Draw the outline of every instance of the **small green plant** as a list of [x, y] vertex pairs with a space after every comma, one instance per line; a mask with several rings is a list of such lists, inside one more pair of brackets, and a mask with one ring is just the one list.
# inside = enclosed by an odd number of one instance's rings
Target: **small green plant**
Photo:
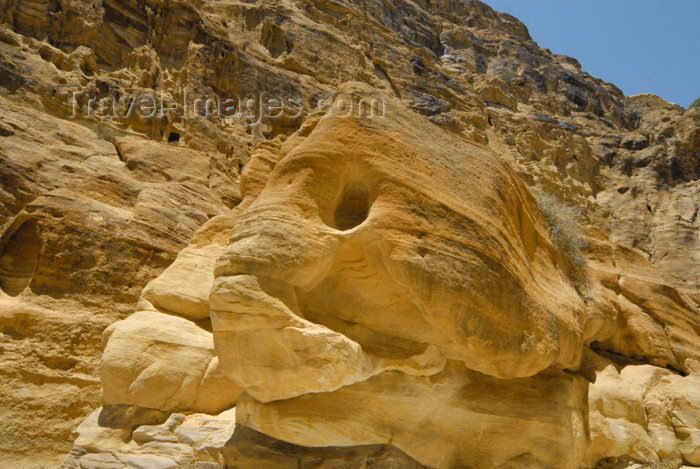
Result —
[[515, 77], [515, 75], [512, 71], [508, 70], [507, 70], [500, 73], [499, 78], [507, 84], [510, 85], [512, 81]]
[[700, 110], [700, 97], [699, 97], [689, 106], [688, 110], [692, 109], [696, 109]]
[[576, 289], [580, 291], [587, 283], [586, 260], [582, 252], [587, 246], [584, 236], [584, 231], [580, 224], [581, 212], [578, 208], [568, 205], [556, 198], [549, 195], [537, 195], [538, 205], [548, 224], [551, 238], [555, 246], [561, 253], [565, 261], [569, 276]]
[[515, 136], [511, 134], [510, 134], [505, 137], [505, 143], [509, 145], [510, 146], [515, 146], [516, 143]]

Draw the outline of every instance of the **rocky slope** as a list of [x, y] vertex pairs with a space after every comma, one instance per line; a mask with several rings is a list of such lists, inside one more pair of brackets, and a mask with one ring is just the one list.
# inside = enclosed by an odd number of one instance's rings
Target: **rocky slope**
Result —
[[[0, 462], [7, 467], [334, 467], [659, 467], [700, 466], [700, 110], [672, 105], [652, 95], [625, 97], [620, 90], [583, 72], [577, 61], [536, 46], [522, 23], [479, 2], [238, 1], [0, 0], [0, 388]], [[130, 104], [155, 93], [154, 103], [212, 97], [242, 99], [243, 115], [191, 117], [182, 113], [128, 112]], [[345, 117], [337, 99], [379, 98], [385, 115]], [[298, 110], [282, 118], [261, 114], [260, 98], [298, 99]], [[334, 113], [324, 117], [317, 103], [336, 94]]]

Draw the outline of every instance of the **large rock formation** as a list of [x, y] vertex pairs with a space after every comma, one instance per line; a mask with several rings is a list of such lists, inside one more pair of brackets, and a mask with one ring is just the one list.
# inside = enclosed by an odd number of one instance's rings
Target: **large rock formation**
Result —
[[[227, 212], [226, 206], [208, 184], [209, 168], [196, 166], [197, 159], [208, 164], [207, 156], [194, 151], [185, 153], [193, 170], [189, 175], [168, 180], [142, 176], [137, 169], [131, 170], [121, 159], [153, 146], [146, 141], [116, 143], [117, 147], [97, 137], [91, 130], [0, 98], [0, 122], [12, 132], [0, 138], [2, 174], [2, 240], [0, 244], [0, 320], [2, 327], [1, 367], [3, 401], [0, 446], [8, 464], [29, 465], [35, 457], [38, 465], [48, 457], [57, 462], [74, 428], [100, 400], [98, 365], [101, 352], [101, 338], [104, 328], [132, 312], [144, 284], [164, 270], [207, 218]], [[179, 154], [178, 150], [158, 144], [166, 164], [171, 163], [167, 155]]]
[[[236, 2], [0, 1], [0, 388], [0, 465], [11, 467], [195, 467], [556, 468], [700, 465], [700, 199], [700, 115], [650, 95], [626, 97], [616, 88], [584, 73], [576, 60], [538, 48], [520, 22], [479, 2]], [[194, 97], [241, 98], [242, 114], [224, 118], [216, 105], [209, 116], [128, 112], [129, 105], [155, 92], [159, 103]], [[279, 119], [261, 112], [262, 98], [298, 99], [298, 113]], [[318, 101], [336, 95], [332, 113], [319, 111]], [[373, 115], [358, 100], [381, 102]]]

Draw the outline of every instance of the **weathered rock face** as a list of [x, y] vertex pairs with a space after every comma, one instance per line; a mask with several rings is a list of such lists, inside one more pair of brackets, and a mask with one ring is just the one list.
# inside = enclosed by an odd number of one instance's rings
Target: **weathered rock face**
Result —
[[[697, 354], [693, 302], [654, 276], [654, 269], [638, 252], [591, 238], [588, 295], [583, 302], [571, 283], [533, 200], [509, 168], [487, 149], [436, 131], [422, 135], [420, 119], [390, 100], [392, 113], [381, 121], [334, 118], [313, 119], [289, 139], [259, 148], [242, 174], [243, 202], [233, 214], [213, 218], [161, 276], [145, 287], [139, 313], [108, 328], [102, 373], [105, 404], [198, 412], [202, 395], [214, 414], [237, 401], [237, 431], [215, 451], [216, 459], [238, 467], [254, 467], [262, 462], [291, 466], [317, 460], [330, 467], [339, 459], [357, 465], [439, 467], [578, 467], [613, 461], [693, 463], [695, 447], [697, 393], [672, 391], [694, 387]], [[175, 456], [168, 445], [182, 444], [177, 436], [145, 437], [152, 427], [137, 427], [131, 447], [116, 441], [106, 426], [93, 430], [117, 449], [78, 441], [67, 466], [129, 459], [137, 467], [154, 454], [186, 466], [200, 460], [196, 448], [183, 446]], [[498, 272], [498, 266], [483, 260], [490, 247], [508, 244], [513, 254], [500, 257], [520, 286], [518, 309], [502, 293], [500, 303], [466, 307], [461, 302], [476, 302], [487, 289], [488, 266]], [[584, 343], [691, 372], [684, 378], [660, 367], [615, 365], [584, 347]], [[463, 316], [492, 326], [490, 343], [477, 335], [486, 325], [471, 330], [453, 321]], [[212, 334], [200, 328], [210, 315], [218, 362], [212, 362]], [[523, 314], [516, 341], [507, 333], [518, 319], [514, 310]], [[511, 313], [496, 321], [487, 321], [499, 305]], [[220, 371], [213, 387], [206, 379], [209, 365]], [[454, 279], [462, 279], [457, 291], [444, 293]], [[177, 284], [192, 274], [185, 292]], [[503, 286], [502, 273], [489, 284]], [[439, 309], [425, 299], [441, 298]], [[498, 366], [509, 355], [510, 369]], [[145, 354], [152, 341], [162, 344]], [[471, 158], [450, 159], [465, 153]]]
[[[163, 271], [207, 219], [228, 209], [207, 182], [208, 168], [191, 172], [186, 178], [148, 179], [122, 161], [153, 145], [142, 140], [114, 145], [103, 140], [86, 127], [49, 116], [0, 97], [1, 123], [13, 132], [0, 138], [0, 161], [3, 184], [0, 196], [2, 200], [0, 256], [0, 320], [2, 327], [2, 424], [0, 445], [6, 464], [23, 466], [48, 460], [60, 462], [60, 454], [76, 425], [101, 401], [98, 369], [103, 328], [132, 312], [144, 283]], [[162, 171], [175, 171], [166, 157], [150, 165]], [[177, 149], [156, 144], [163, 155], [177, 153]], [[208, 162], [207, 156], [193, 151], [186, 156]]]
[[697, 362], [693, 363], [693, 371], [689, 376], [683, 377], [660, 368], [648, 365], [627, 366], [618, 371], [614, 364], [604, 359], [596, 358], [593, 362], [597, 379], [589, 391], [589, 406], [592, 450], [590, 456], [591, 463], [606, 458], [624, 457], [654, 463], [661, 461], [674, 468], [682, 464], [699, 465], [698, 454], [700, 433], [698, 433], [698, 373]]
[[[578, 368], [582, 346], [582, 303], [574, 289], [554, 267], [556, 258], [534, 200], [496, 155], [444, 133], [420, 133], [420, 121], [392, 102], [381, 122], [337, 118], [323, 118], [306, 139], [284, 153], [264, 190], [236, 220], [229, 247], [218, 261], [210, 300], [214, 338], [222, 367], [250, 396], [239, 411], [239, 422], [278, 439], [305, 446], [338, 446], [392, 444], [428, 468], [468, 464], [506, 464], [539, 445], [541, 453], [528, 456], [534, 462], [575, 467], [585, 450], [584, 442], [553, 442], [543, 435], [583, 435], [582, 418], [572, 413], [582, 396], [580, 383], [562, 374], [530, 381], [493, 380], [452, 365], [445, 369], [446, 360], [458, 361], [470, 368], [502, 379], [530, 376], [546, 368]], [[522, 429], [533, 423], [526, 409], [541, 407], [534, 392], [531, 401], [522, 401], [524, 416], [511, 408], [506, 415], [498, 415], [498, 406], [513, 406], [520, 387], [561, 388], [561, 397], [548, 396], [548, 405], [561, 398], [561, 406], [533, 437], [538, 443], [522, 437]], [[508, 452], [489, 444], [471, 446], [487, 428], [499, 432]], [[490, 402], [476, 397], [483, 392], [496, 398]], [[502, 426], [510, 426], [513, 436], [503, 435]], [[478, 406], [485, 420], [468, 410]]]
[[[696, 392], [672, 392], [668, 386], [693, 387], [698, 349], [697, 305], [686, 295], [665, 284], [640, 252], [591, 237], [587, 286], [574, 285], [533, 198], [507, 165], [489, 150], [436, 129], [424, 133], [421, 119], [388, 97], [386, 118], [313, 118], [288, 139], [259, 147], [241, 176], [243, 201], [233, 213], [212, 219], [166, 271], [145, 288], [138, 313], [108, 328], [102, 363], [103, 403], [190, 412], [218, 412], [237, 402], [237, 430], [216, 452], [218, 460], [240, 468], [262, 463], [294, 466], [316, 460], [331, 468], [337, 460], [380, 467], [580, 467], [624, 461], [693, 463], [698, 427], [692, 409], [678, 417], [678, 406], [691, 409], [697, 404]], [[684, 378], [658, 366], [614, 364], [589, 349], [614, 351], [628, 361], [641, 359], [692, 374]], [[78, 441], [67, 467], [109, 457], [97, 446], [85, 447]], [[171, 450], [137, 442], [138, 447], [118, 446], [118, 452], [137, 452], [133, 464]], [[624, 381], [629, 373], [648, 375], [647, 381]], [[215, 365], [216, 381], [206, 381], [209, 367]], [[197, 462], [196, 451], [185, 447], [183, 454]], [[152, 341], [163, 344], [145, 355]], [[656, 376], [672, 380], [657, 387]], [[184, 291], [177, 285], [192, 276]], [[140, 426], [133, 435], [152, 430]]]
[[[700, 339], [699, 114], [648, 95], [625, 97], [616, 87], [585, 74], [576, 60], [537, 47], [522, 23], [479, 2], [237, 2], [0, 1], [0, 388], [0, 466], [48, 467], [64, 461], [64, 467], [371, 467], [375, 468], [526, 467], [555, 468], [700, 465], [699, 371]], [[200, 97], [301, 97], [299, 116], [273, 120], [257, 111], [233, 118], [195, 118], [173, 113], [150, 119], [125, 111], [134, 95], [155, 93], [166, 101], [178, 101], [185, 89]], [[382, 97], [385, 117], [321, 117], [312, 98], [336, 94]], [[111, 110], [85, 115], [90, 97], [117, 99]], [[580, 209], [582, 233], [576, 227], [566, 203]]]
[[585, 405], [585, 384], [582, 379], [562, 373], [542, 374], [535, 377], [502, 380], [469, 371], [451, 362], [443, 371], [430, 377], [408, 376], [400, 372], [387, 372], [360, 383], [344, 387], [333, 393], [311, 393], [300, 397], [263, 404], [247, 396], [238, 403], [237, 419], [241, 424], [282, 440], [310, 447], [388, 444], [401, 450], [426, 467], [579, 467], [585, 459], [589, 443], [586, 437], [585, 418], [581, 410]]
[[421, 132], [421, 121], [392, 101], [387, 103], [387, 117], [380, 119], [323, 118], [303, 141], [285, 151], [264, 190], [236, 220], [230, 244], [216, 265], [216, 278], [210, 299], [215, 343], [224, 368], [232, 370], [231, 378], [245, 383], [248, 394], [267, 402], [312, 392], [330, 391], [393, 368], [425, 376], [441, 371], [445, 358], [462, 361], [470, 368], [501, 378], [530, 376], [548, 367], [577, 368], [581, 356], [583, 304], [573, 288], [555, 268], [556, 252], [548, 242], [547, 227], [533, 199], [504, 163], [489, 151], [441, 132]]

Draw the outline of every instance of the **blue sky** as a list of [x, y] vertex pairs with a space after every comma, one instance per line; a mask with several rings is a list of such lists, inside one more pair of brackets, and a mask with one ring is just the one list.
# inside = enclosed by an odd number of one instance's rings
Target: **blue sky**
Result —
[[497, 11], [506, 12], [520, 19], [528, 28], [533, 39], [542, 47], [548, 48], [555, 53], [568, 55], [579, 60], [584, 71], [616, 85], [627, 95], [651, 93], [687, 108], [700, 94], [700, 0], [483, 0]]

